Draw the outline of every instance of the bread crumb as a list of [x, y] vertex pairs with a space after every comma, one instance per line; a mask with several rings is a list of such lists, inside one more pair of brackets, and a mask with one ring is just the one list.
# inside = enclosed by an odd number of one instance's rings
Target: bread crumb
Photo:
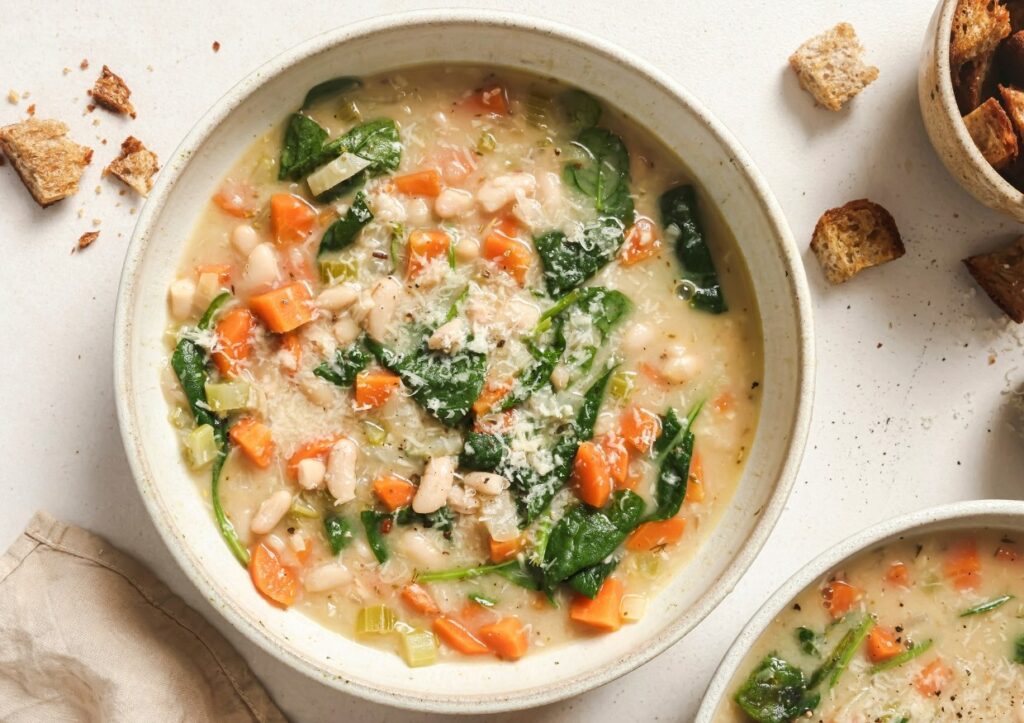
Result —
[[899, 231], [891, 214], [881, 206], [866, 199], [859, 199], [825, 212], [816, 225], [811, 243], [811, 249], [816, 255], [829, 282], [833, 284], [843, 283], [864, 270], [899, 258], [904, 255], [905, 250]]
[[80, 62], [79, 66], [82, 71], [87, 70], [89, 67], [89, 63], [88, 59], [84, 59]]
[[98, 231], [90, 231], [82, 234], [78, 240], [77, 245], [77, 250], [82, 250], [86, 248], [96, 241], [100, 234]]
[[34, 116], [36, 111], [36, 106], [33, 102], [33, 104], [29, 105], [26, 111], [29, 116]]
[[115, 176], [142, 196], [147, 196], [153, 185], [153, 178], [159, 169], [158, 160], [156, 154], [149, 150], [135, 136], [128, 136], [122, 144], [121, 149], [121, 155], [109, 164], [104, 171], [104, 175], [111, 174]]
[[60, 121], [29, 118], [21, 122], [0, 128], [0, 148], [8, 157], [27, 189], [41, 206], [48, 206], [77, 192], [78, 184], [85, 167], [91, 161], [93, 150], [67, 139], [68, 126]]
[[219, 41], [214, 41], [212, 44], [212, 49], [214, 53], [219, 52], [221, 45]]
[[131, 115], [132, 119], [136, 117], [136, 112], [130, 101], [131, 92], [124, 80], [119, 76], [111, 71], [108, 66], [104, 65], [101, 74], [94, 84], [89, 93], [96, 103], [115, 113]]
[[92, 125], [95, 126], [99, 126], [100, 124], [100, 119], [98, 118], [94, 118], [92, 122]]
[[99, 227], [101, 224], [101, 219], [97, 218], [93, 218], [92, 221], [92, 225], [95, 227]]
[[8, 102], [12, 104], [18, 104], [20, 97], [17, 91], [13, 90], [9, 90], [7, 97]]
[[152, 72], [154, 71], [154, 69], [153, 65], [150, 64], [146, 66], [147, 71]]
[[95, 188], [95, 194], [100, 195], [102, 191], [102, 187], [101, 185], [97, 185]]
[[62, 69], [62, 73], [63, 75], [67, 75], [71, 72], [70, 69], [71, 68], [65, 67]]
[[30, 92], [26, 91], [25, 91], [21, 94], [21, 98], [24, 100], [28, 99], [30, 96]]
[[854, 28], [848, 23], [841, 23], [827, 31], [806, 41], [789, 57], [789, 63], [797, 75], [801, 85], [822, 106], [833, 111], [839, 111], [844, 105], [878, 78], [879, 68], [865, 65], [861, 59], [864, 49], [858, 39]]
[[977, 255], [963, 260], [970, 273], [994, 303], [1015, 322], [1019, 324], [1024, 323], [1024, 237], [1021, 237], [1008, 246], [990, 253]]

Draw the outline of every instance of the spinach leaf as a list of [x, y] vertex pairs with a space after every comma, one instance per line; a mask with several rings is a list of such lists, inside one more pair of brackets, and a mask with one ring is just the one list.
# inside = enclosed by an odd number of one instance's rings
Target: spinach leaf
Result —
[[349, 387], [354, 383], [357, 375], [366, 368], [370, 360], [370, 356], [364, 349], [363, 343], [360, 339], [344, 349], [336, 349], [334, 361], [325, 361], [314, 368], [313, 373], [317, 376], [340, 387]]
[[414, 524], [426, 528], [436, 528], [445, 533], [445, 537], [450, 536], [453, 529], [455, 518], [453, 511], [446, 505], [431, 513], [417, 513], [410, 507], [403, 507], [395, 513], [395, 520], [397, 524], [405, 526]]
[[384, 172], [397, 170], [401, 160], [402, 147], [397, 125], [392, 119], [380, 118], [357, 125], [343, 135], [324, 145], [316, 165], [321, 165], [339, 156], [345, 152], [350, 153], [370, 161], [371, 165], [365, 170], [373, 175]]
[[398, 375], [409, 390], [413, 399], [430, 414], [447, 426], [455, 426], [465, 419], [483, 388], [487, 367], [486, 356], [466, 349], [451, 355], [430, 351], [424, 347], [412, 354], [399, 354], [367, 336], [366, 343], [381, 365]]
[[595, 209], [600, 215], [613, 217], [622, 223], [632, 223], [634, 208], [630, 192], [629, 153], [620, 137], [604, 128], [591, 127], [583, 130], [573, 142], [577, 157], [565, 165], [564, 174], [569, 182], [593, 200]]
[[327, 131], [313, 119], [301, 113], [293, 113], [289, 119], [284, 138], [280, 158], [278, 179], [282, 180], [299, 178], [318, 164], [328, 135]]
[[587, 597], [593, 599], [597, 595], [606, 579], [616, 567], [619, 560], [614, 558], [584, 569], [571, 576], [567, 581], [570, 588]]
[[230, 292], [223, 292], [212, 300], [210, 304], [197, 324], [198, 330], [205, 330], [209, 329], [215, 316], [220, 309], [231, 297]]
[[321, 240], [317, 255], [319, 256], [327, 252], [339, 251], [351, 245], [356, 239], [359, 233], [374, 217], [367, 203], [365, 194], [361, 191], [356, 194], [351, 205], [344, 216], [333, 223], [324, 234]]
[[645, 504], [642, 498], [628, 490], [621, 490], [614, 493], [607, 509], [592, 509], [584, 505], [577, 505], [568, 510], [551, 531], [546, 548], [543, 569], [544, 588], [549, 590], [584, 569], [601, 563], [625, 540], [628, 535], [641, 521]]
[[459, 466], [467, 469], [479, 471], [494, 471], [501, 465], [506, 458], [508, 451], [508, 443], [502, 436], [470, 431], [465, 438], [463, 450], [459, 457]]
[[901, 666], [921, 655], [931, 648], [934, 640], [928, 639], [909, 648], [891, 658], [872, 666], [868, 671], [872, 674], [883, 672]]
[[785, 723], [802, 716], [816, 707], [821, 698], [816, 694], [810, 694], [802, 670], [770, 653], [751, 674], [734, 696], [736, 703], [757, 723]]
[[805, 627], [799, 627], [794, 631], [802, 651], [809, 656], [820, 657], [820, 652], [817, 647], [820, 641], [817, 633], [810, 629]]
[[537, 581], [523, 567], [518, 560], [511, 560], [502, 563], [422, 573], [416, 574], [416, 581], [421, 582], [438, 582], [464, 580], [472, 579], [490, 574], [496, 574], [504, 577], [518, 586], [533, 590], [538, 590]]
[[350, 524], [348, 520], [338, 515], [329, 515], [324, 520], [325, 531], [328, 542], [333, 554], [336, 556], [352, 541], [352, 533]]
[[1014, 642], [1014, 651], [1013, 658], [1014, 662], [1024, 665], [1024, 635], [1019, 635]]
[[385, 524], [393, 524], [393, 518], [391, 514], [368, 509], [360, 512], [360, 518], [366, 534], [368, 544], [379, 563], [384, 564], [389, 558], [389, 550], [385, 537], [386, 533], [381, 526]]
[[623, 223], [615, 217], [605, 217], [584, 227], [581, 234], [570, 239], [563, 231], [553, 230], [534, 238], [534, 244], [543, 266], [543, 281], [550, 296], [558, 298], [587, 281], [615, 257], [624, 239]]
[[1012, 595], [1005, 594], [985, 602], [978, 604], [967, 609], [960, 613], [958, 617], [967, 617], [986, 613], [996, 609], [1015, 597]]
[[321, 99], [331, 95], [345, 93], [362, 87], [362, 82], [359, 78], [348, 76], [341, 76], [320, 83], [312, 87], [307, 93], [301, 107], [302, 110], [306, 110]]
[[813, 673], [808, 683], [808, 689], [814, 689], [829, 677], [829, 687], [833, 688], [874, 625], [874, 618], [869, 614], [864, 616], [856, 627], [849, 629], [840, 640], [827, 658]]
[[676, 236], [675, 246], [676, 254], [683, 267], [685, 279], [694, 285], [695, 289], [689, 301], [691, 307], [715, 314], [726, 312], [727, 307], [713, 259], [697, 214], [697, 199], [695, 187], [688, 185], [681, 185], [666, 191], [659, 200], [662, 222], [669, 238]]
[[580, 130], [595, 127], [599, 121], [603, 110], [598, 100], [589, 94], [579, 89], [571, 89], [561, 94], [558, 98], [559, 108], [564, 119], [569, 126]]
[[494, 411], [501, 412], [506, 411], [526, 401], [534, 393], [548, 384], [564, 348], [564, 345], [543, 350], [533, 347], [534, 362], [517, 374], [511, 389], [501, 400]]
[[702, 402], [696, 405], [685, 420], [680, 420], [675, 410], [670, 408], [668, 412], [662, 419], [662, 433], [653, 446], [653, 450], [660, 465], [658, 477], [654, 493], [656, 509], [647, 519], [652, 520], [667, 520], [678, 514], [686, 494], [695, 438], [691, 430], [693, 422], [703, 406]]

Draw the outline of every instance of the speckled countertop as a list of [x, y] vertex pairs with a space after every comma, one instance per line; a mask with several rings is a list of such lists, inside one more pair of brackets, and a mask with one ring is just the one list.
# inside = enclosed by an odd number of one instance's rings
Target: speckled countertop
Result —
[[[722, 120], [748, 150], [779, 198], [802, 250], [823, 209], [866, 196], [890, 208], [906, 240], [907, 256], [838, 288], [827, 287], [813, 258], [804, 251], [815, 311], [818, 375], [813, 427], [797, 485], [775, 533], [737, 590], [687, 638], [646, 666], [584, 697], [505, 719], [541, 721], [580, 717], [590, 721], [659, 720], [689, 721], [715, 667], [743, 623], [778, 584], [825, 547], [877, 520], [933, 504], [980, 497], [1024, 498], [1024, 434], [1015, 431], [1011, 391], [1024, 383], [1024, 330], [1005, 322], [972, 283], [958, 260], [1012, 239], [1021, 227], [976, 204], [954, 184], [931, 151], [918, 113], [915, 72], [932, 1], [816, 0], [785, 7], [756, 0], [618, 3], [560, 3], [520, 0], [515, 9], [567, 23], [624, 46], [682, 82]], [[166, 158], [202, 112], [236, 82], [271, 56], [329, 27], [379, 13], [441, 6], [445, 3], [386, 2], [371, 4], [309, 0], [302, 4], [223, 2], [134, 3], [7, 0], [4, 6], [5, 41], [0, 54], [0, 125], [20, 119], [33, 102], [40, 116], [65, 119], [76, 139], [97, 149], [78, 196], [43, 212], [32, 203], [9, 167], [0, 169], [0, 285], [4, 289], [5, 351], [0, 357], [0, 441], [8, 458], [0, 470], [0, 547], [6, 547], [38, 508], [97, 531], [150, 564], [161, 577], [223, 630], [226, 626], [180, 572], [150, 523], [130, 477], [115, 422], [111, 365], [112, 323], [117, 280], [139, 203], [99, 173], [129, 131]], [[845, 113], [833, 114], [813, 107], [786, 66], [786, 58], [803, 40], [842, 19], [853, 23], [882, 75]], [[293, 672], [225, 629], [286, 711], [296, 720], [392, 721], [423, 719], [342, 696]], [[139, 114], [134, 122], [86, 111], [86, 91], [104, 62], [127, 79]], [[101, 237], [85, 252], [69, 253], [81, 233], [96, 228]], [[15, 105], [4, 100], [9, 90], [30, 94]], [[457, 5], [502, 8], [504, 2], [466, 2]]]

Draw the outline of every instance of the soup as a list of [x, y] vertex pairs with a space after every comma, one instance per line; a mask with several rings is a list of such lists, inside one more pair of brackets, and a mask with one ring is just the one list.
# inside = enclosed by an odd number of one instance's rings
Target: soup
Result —
[[582, 92], [536, 77], [472, 67], [423, 67], [368, 79], [337, 78], [311, 89], [302, 108], [256, 141], [225, 177], [187, 244], [170, 296], [169, 362], [163, 381], [181, 444], [227, 544], [269, 602], [303, 611], [333, 630], [400, 653], [411, 666], [476, 654], [508, 659], [582, 635], [609, 633], [641, 617], [661, 585], [692, 556], [729, 502], [756, 432], [762, 368], [759, 317], [745, 268], [725, 225], [704, 202], [677, 158], [627, 118]]
[[715, 721], [817, 721], [850, 723], [957, 720], [1024, 720], [1024, 559], [1024, 542], [1016, 532], [987, 531], [978, 533], [952, 532], [900, 539], [855, 557], [804, 591], [782, 612], [755, 644], [729, 687], [732, 697], [716, 714]]

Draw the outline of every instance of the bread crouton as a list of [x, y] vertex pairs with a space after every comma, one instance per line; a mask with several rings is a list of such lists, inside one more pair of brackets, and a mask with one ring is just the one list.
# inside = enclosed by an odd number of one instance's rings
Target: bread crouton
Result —
[[1006, 7], [995, 0], [959, 0], [953, 16], [950, 44], [950, 64], [953, 69], [957, 69], [964, 63], [995, 50], [1001, 41], [1011, 33], [1010, 14]]
[[1024, 0], [1006, 0], [1005, 5], [1010, 15], [1011, 32], [1014, 33], [1024, 29]]
[[817, 103], [833, 111], [839, 111], [844, 105], [878, 77], [879, 72], [876, 67], [866, 66], [861, 59], [863, 48], [857, 38], [854, 28], [849, 23], [840, 23], [833, 28], [805, 42], [789, 57], [789, 63], [797, 74], [802, 87], [814, 97]]
[[995, 94], [997, 82], [994, 66], [995, 53], [988, 53], [964, 64], [960, 67], [959, 73], [953, 75], [954, 83], [954, 93], [961, 115], [965, 115], [971, 112], [987, 99]]
[[100, 231], [89, 231], [82, 234], [78, 240], [76, 248], [78, 250], [82, 250], [86, 248], [96, 241], [100, 234]]
[[1018, 152], [1018, 141], [1009, 117], [995, 98], [990, 98], [964, 118], [964, 122], [970, 135], [988, 163], [997, 170], [1003, 169], [1016, 159]]
[[833, 284], [843, 283], [865, 269], [894, 260], [904, 255], [905, 250], [899, 231], [891, 214], [881, 206], [865, 199], [850, 202], [841, 207], [828, 210], [820, 218], [815, 228], [811, 243], [811, 250], [816, 254], [828, 281]]
[[995, 304], [1017, 323], [1024, 323], [1024, 235], [1007, 247], [991, 253], [973, 256], [963, 261], [970, 273]]
[[136, 117], [136, 112], [129, 99], [132, 93], [122, 78], [111, 71], [108, 66], [104, 65], [100, 76], [96, 81], [93, 88], [89, 92], [96, 103], [113, 112], [121, 114], [127, 114], [134, 118]]
[[121, 145], [121, 155], [112, 161], [104, 170], [104, 175], [110, 174], [115, 176], [142, 196], [147, 196], [153, 185], [153, 177], [159, 169], [157, 155], [149, 150], [136, 137], [128, 136]]
[[67, 139], [68, 127], [62, 121], [31, 118], [0, 128], [0, 148], [10, 161], [28, 190], [39, 205], [46, 207], [78, 192], [78, 183], [86, 166], [91, 162], [93, 150]]
[[1002, 42], [997, 52], [1000, 72], [1004, 81], [1014, 85], [1024, 86], [1024, 30], [1015, 33]]
[[1018, 136], [1024, 132], [1024, 91], [1017, 89], [1000, 85], [998, 88], [1002, 100], [1002, 104]]

